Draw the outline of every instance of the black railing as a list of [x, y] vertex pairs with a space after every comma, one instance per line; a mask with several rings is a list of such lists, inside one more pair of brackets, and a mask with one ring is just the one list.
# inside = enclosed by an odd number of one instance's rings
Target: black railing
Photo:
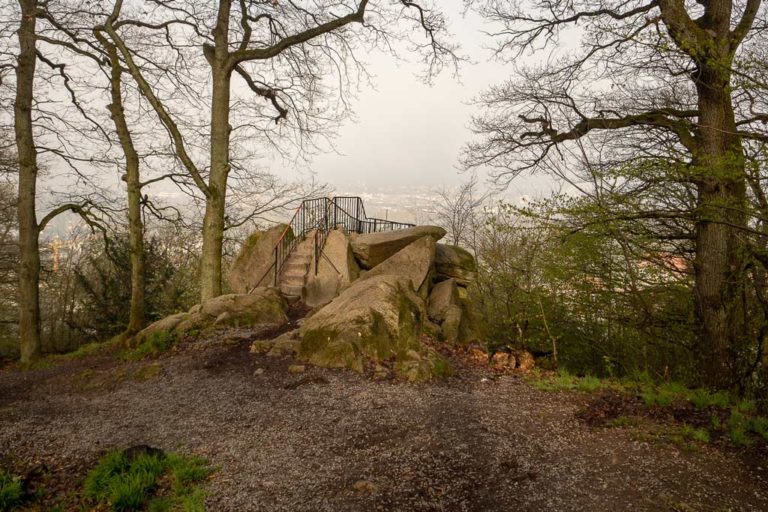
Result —
[[348, 232], [364, 234], [402, 229], [415, 226], [413, 224], [390, 221], [386, 219], [368, 218], [366, 214], [362, 199], [358, 197], [343, 196], [331, 198], [320, 198], [304, 200], [296, 210], [291, 220], [273, 249], [273, 260], [271, 265], [253, 288], [260, 286], [270, 273], [274, 271], [274, 286], [278, 285], [281, 272], [287, 259], [298, 244], [303, 241], [310, 232], [314, 231], [314, 268], [317, 273], [319, 260], [330, 230], [341, 227]]

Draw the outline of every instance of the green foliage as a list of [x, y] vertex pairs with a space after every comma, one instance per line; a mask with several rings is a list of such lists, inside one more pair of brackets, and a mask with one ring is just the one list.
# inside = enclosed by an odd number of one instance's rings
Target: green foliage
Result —
[[433, 375], [437, 378], [445, 378], [449, 377], [453, 375], [453, 369], [449, 362], [445, 359], [441, 357], [437, 357], [433, 363], [432, 371]]
[[[627, 393], [640, 397], [646, 406], [662, 408], [692, 406], [698, 410], [708, 409], [712, 410], [711, 423], [707, 428], [698, 428], [685, 424], [679, 427], [668, 427], [662, 433], [664, 437], [683, 444], [692, 441], [703, 443], [710, 443], [711, 433], [720, 432], [736, 446], [748, 446], [758, 438], [768, 442], [768, 417], [758, 415], [757, 404], [751, 400], [738, 399], [725, 391], [714, 392], [704, 389], [691, 389], [678, 382], [654, 382], [648, 374], [643, 372], [636, 372], [632, 378], [626, 378], [619, 381], [612, 379], [600, 379], [593, 376], [577, 377], [562, 369], [555, 376], [544, 376], [534, 372], [531, 383], [535, 388], [546, 391], [566, 391], [591, 392], [601, 389], [609, 389], [623, 393]], [[608, 426], [621, 427], [635, 426], [637, 422], [634, 417], [621, 416], [608, 422]], [[730, 414], [725, 422], [720, 419], [725, 413]]]
[[[536, 353], [552, 352], [556, 344], [558, 365], [574, 373], [617, 378], [649, 368], [664, 370], [680, 381], [693, 377], [696, 362], [689, 348], [694, 342], [695, 327], [691, 276], [674, 270], [682, 262], [664, 244], [642, 235], [642, 227], [636, 223], [626, 226], [614, 219], [615, 211], [591, 203], [589, 199], [562, 195], [529, 204], [523, 208], [502, 204], [486, 216], [477, 252], [479, 272], [473, 298], [485, 317], [488, 346], [509, 345], [528, 349]], [[631, 210], [633, 198], [606, 195], [605, 201], [616, 201], [616, 211]]]
[[681, 436], [685, 439], [699, 442], [704, 443], [710, 443], [710, 437], [709, 433], [706, 429], [700, 428], [695, 428], [687, 424], [685, 424], [680, 427], [679, 431]]
[[594, 391], [598, 389], [603, 385], [600, 379], [596, 377], [590, 375], [586, 375], [586, 376], [578, 380], [576, 387], [577, 390], [584, 392], [590, 392]]
[[677, 402], [688, 400], [690, 392], [683, 384], [673, 382], [665, 383], [658, 386], [651, 387], [647, 387], [639, 394], [647, 406], [658, 406], [665, 407]]
[[638, 419], [633, 417], [622, 415], [610, 421], [606, 424], [611, 427], [626, 428], [632, 427], [638, 424]]
[[[83, 488], [85, 496], [95, 502], [109, 506], [112, 511], [129, 511], [146, 509], [152, 511], [178, 510], [191, 511], [204, 510], [204, 492], [195, 485], [210, 476], [211, 470], [204, 459], [197, 457], [187, 457], [172, 453], [166, 456], [144, 453], [130, 459], [122, 452], [111, 452], [105, 456], [87, 476]], [[168, 487], [162, 496], [154, 496], [161, 484]]]
[[610, 384], [606, 381], [590, 375], [580, 377], [570, 374], [566, 369], [560, 369], [553, 377], [536, 377], [532, 384], [536, 388], [545, 391], [567, 391], [572, 390], [589, 393], [598, 390]]
[[133, 361], [144, 359], [148, 357], [155, 357], [170, 350], [176, 342], [176, 338], [170, 333], [166, 331], [157, 331], [145, 337], [137, 347], [131, 350], [124, 352], [121, 357], [126, 360]]
[[0, 512], [9, 512], [15, 509], [21, 505], [23, 501], [24, 495], [22, 484], [20, 479], [4, 472], [0, 469]]
[[[127, 237], [121, 235], [109, 239], [106, 247], [95, 245], [91, 247], [85, 260], [75, 271], [79, 308], [69, 321], [74, 328], [95, 342], [107, 339], [123, 331], [127, 325], [130, 311], [130, 248]], [[174, 253], [179, 247], [170, 246], [157, 236], [145, 240], [145, 305], [148, 321], [153, 321], [178, 311], [188, 309], [195, 301], [196, 295], [194, 287], [197, 280], [193, 278], [192, 262], [178, 259]]]
[[711, 392], [710, 390], [704, 389], [695, 389], [690, 392], [690, 399], [696, 408], [703, 409], [710, 407], [725, 409], [729, 406], [732, 400], [730, 394], [724, 391]]
[[740, 410], [737, 406], [732, 409], [731, 414], [727, 422], [728, 435], [732, 443], [738, 446], [747, 446], [753, 443], [753, 437], [758, 437], [768, 442], [768, 417], [750, 415]]

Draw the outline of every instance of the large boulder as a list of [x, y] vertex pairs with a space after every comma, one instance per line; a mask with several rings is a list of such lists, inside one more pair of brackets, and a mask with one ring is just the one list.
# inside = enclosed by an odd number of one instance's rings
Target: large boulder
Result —
[[467, 290], [458, 285], [455, 279], [451, 278], [437, 283], [433, 287], [430, 294], [427, 311], [429, 319], [439, 325], [441, 338], [450, 343], [466, 344], [480, 339], [479, 333], [481, 322], [477, 313], [468, 298], [462, 298], [462, 292]]
[[215, 327], [227, 326], [241, 327], [256, 326], [283, 326], [288, 320], [286, 313], [288, 305], [279, 290], [275, 288], [258, 288], [249, 294], [233, 294], [223, 295], [203, 302], [199, 313], [209, 324], [212, 319]]
[[411, 281], [413, 290], [417, 291], [422, 288], [429, 275], [434, 262], [435, 252], [435, 240], [430, 236], [424, 236], [411, 243], [366, 273], [361, 279], [367, 279], [381, 275], [396, 275], [406, 277]]
[[462, 342], [461, 335], [462, 335], [463, 313], [461, 306], [453, 304], [448, 306], [444, 312], [444, 318], [441, 324], [441, 330], [444, 340], [454, 344]]
[[438, 324], [441, 324], [445, 318], [446, 312], [450, 306], [458, 305], [460, 300], [458, 286], [455, 279], [448, 279], [434, 285], [429, 295], [428, 310], [429, 319]]
[[135, 336], [134, 341], [139, 343], [153, 334], [163, 332], [179, 336], [187, 334], [226, 327], [246, 327], [271, 328], [283, 326], [288, 322], [287, 311], [288, 306], [282, 294], [275, 288], [257, 288], [250, 294], [233, 294], [223, 295], [206, 301], [191, 308], [189, 312], [176, 314], [159, 320], [147, 327]]
[[454, 278], [459, 285], [467, 286], [476, 279], [477, 271], [476, 262], [474, 256], [466, 250], [460, 247], [443, 244], [437, 244], [435, 256], [435, 267], [438, 279], [445, 279]]
[[293, 234], [288, 225], [279, 224], [269, 229], [255, 232], [249, 236], [243, 244], [229, 272], [228, 281], [232, 292], [238, 294], [245, 294], [257, 286], [274, 286], [274, 268], [272, 268], [274, 261], [273, 251], [282, 234], [293, 239]]
[[331, 230], [328, 235], [316, 270], [313, 259], [304, 289], [303, 300], [309, 307], [315, 307], [326, 304], [338, 295], [341, 289], [359, 277], [359, 269], [353, 255], [349, 240], [345, 233], [340, 230]]
[[370, 269], [381, 263], [408, 245], [420, 238], [430, 236], [436, 241], [444, 237], [446, 232], [443, 228], [432, 226], [418, 226], [406, 229], [360, 235], [354, 238], [351, 243], [354, 254], [361, 266], [366, 269]]
[[446, 364], [437, 354], [426, 349], [420, 342], [422, 323], [425, 317], [424, 304], [420, 297], [414, 293], [410, 279], [402, 276], [386, 274], [356, 281], [331, 302], [306, 319], [299, 330], [301, 341], [299, 354], [315, 365], [326, 367], [346, 367], [361, 372], [367, 362], [395, 361], [395, 370], [410, 380], [425, 379], [440, 373]]

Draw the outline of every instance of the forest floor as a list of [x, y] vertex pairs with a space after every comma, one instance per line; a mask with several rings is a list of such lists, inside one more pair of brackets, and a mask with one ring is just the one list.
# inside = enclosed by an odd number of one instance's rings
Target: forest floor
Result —
[[216, 469], [205, 485], [208, 511], [341, 511], [386, 510], [420, 511], [597, 510], [768, 510], [768, 463], [764, 450], [728, 448], [717, 444], [676, 444], [662, 440], [652, 419], [626, 428], [597, 426], [587, 413], [606, 400], [605, 394], [541, 391], [523, 374], [498, 374], [455, 356], [455, 375], [440, 381], [412, 384], [391, 380], [380, 381], [348, 371], [310, 367], [298, 374], [288, 368], [298, 363], [290, 357], [276, 358], [249, 353], [250, 342], [260, 336], [255, 332], [235, 331], [212, 338], [182, 344], [155, 359], [125, 363], [107, 351], [59, 361], [53, 366], [23, 371], [10, 367], [0, 370], [0, 463], [21, 475], [33, 468], [46, 475], [35, 509], [48, 510], [56, 501], [65, 510], [81, 510], [76, 492], [89, 468], [107, 451], [141, 444], [206, 458]]

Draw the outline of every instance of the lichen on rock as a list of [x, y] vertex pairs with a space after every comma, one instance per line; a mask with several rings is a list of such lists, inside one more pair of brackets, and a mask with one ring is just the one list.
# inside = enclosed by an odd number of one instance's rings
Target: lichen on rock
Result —
[[396, 361], [395, 369], [398, 374], [411, 380], [422, 380], [434, 376], [431, 371], [434, 356], [420, 342], [422, 323], [426, 317], [424, 302], [413, 290], [411, 280], [407, 277], [385, 274], [357, 281], [334, 300], [307, 319], [300, 328], [301, 344], [299, 354], [315, 365], [327, 367], [344, 367], [362, 372], [367, 362]]

